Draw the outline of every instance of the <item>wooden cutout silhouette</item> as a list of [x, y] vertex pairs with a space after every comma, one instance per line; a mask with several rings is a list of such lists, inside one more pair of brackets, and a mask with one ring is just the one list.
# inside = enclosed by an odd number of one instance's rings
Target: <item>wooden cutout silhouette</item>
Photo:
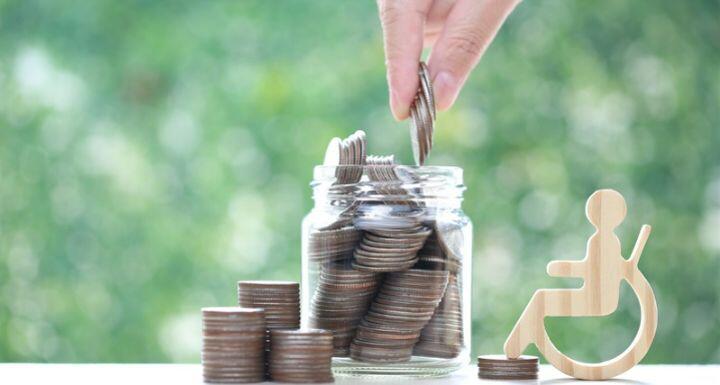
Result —
[[[650, 225], [643, 225], [630, 257], [627, 261], [622, 257], [620, 241], [613, 231], [625, 219], [626, 207], [624, 198], [617, 191], [607, 189], [594, 192], [589, 198], [586, 205], [586, 216], [596, 229], [595, 233], [588, 239], [586, 255], [583, 260], [569, 261], [551, 261], [547, 267], [547, 273], [554, 277], [578, 277], [584, 279], [584, 285], [578, 289], [540, 289], [536, 291], [511, 332], [504, 346], [506, 357], [517, 358], [531, 343], [535, 344], [546, 359], [559, 370], [568, 375], [579, 379], [596, 380], [611, 378], [628, 370], [638, 363], [646, 354], [653, 340], [657, 326], [657, 306], [652, 287], [638, 268], [639, 259], [651, 230]], [[613, 313], [618, 307], [620, 285], [623, 279], [627, 281], [638, 298], [641, 309], [641, 318], [638, 332], [630, 346], [617, 357], [601, 363], [586, 363], [573, 360], [562, 353], [552, 343], [545, 329], [544, 320], [545, 316], [604, 316]]]

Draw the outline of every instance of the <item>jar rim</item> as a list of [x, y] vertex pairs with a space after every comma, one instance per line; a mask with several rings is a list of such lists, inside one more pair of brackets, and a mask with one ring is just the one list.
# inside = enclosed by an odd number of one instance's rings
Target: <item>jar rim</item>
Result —
[[[455, 166], [366, 165], [362, 166], [353, 165], [323, 166], [314, 167], [314, 177], [310, 185], [313, 190], [313, 198], [317, 201], [335, 202], [340, 201], [375, 201], [390, 202], [399, 201], [432, 202], [447, 201], [460, 202], [466, 187], [463, 183], [463, 169]], [[371, 180], [369, 171], [381, 169], [381, 173], [386, 171], [388, 167], [392, 167], [393, 173], [397, 178], [396, 180]], [[341, 184], [338, 183], [338, 175], [343, 175], [346, 171], [351, 173], [358, 179]], [[357, 172], [360, 167], [362, 171], [359, 177]]]
[[[463, 184], [463, 168], [456, 166], [445, 166], [425, 165], [421, 166], [409, 165], [394, 165], [396, 169], [401, 171], [405, 170], [413, 174], [417, 174], [429, 176], [446, 178], [448, 183], [459, 184]], [[336, 176], [336, 172], [338, 168], [347, 167], [357, 167], [359, 166], [343, 165], [338, 166], [318, 165], [313, 168], [313, 185], [319, 182], [332, 181]], [[363, 170], [369, 170], [389, 167], [385, 165], [362, 165]]]

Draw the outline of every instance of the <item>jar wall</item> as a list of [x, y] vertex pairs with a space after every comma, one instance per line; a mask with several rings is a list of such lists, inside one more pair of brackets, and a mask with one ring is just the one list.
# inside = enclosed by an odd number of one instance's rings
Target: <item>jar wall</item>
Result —
[[470, 330], [470, 288], [472, 224], [459, 207], [460, 198], [424, 200], [421, 192], [411, 201], [385, 196], [381, 199], [339, 200], [318, 198], [316, 190], [316, 205], [302, 222], [302, 317], [304, 326], [331, 330], [334, 334], [333, 370], [338, 374], [368, 375], [391, 374], [425, 376], [442, 375], [456, 370], [469, 362]]

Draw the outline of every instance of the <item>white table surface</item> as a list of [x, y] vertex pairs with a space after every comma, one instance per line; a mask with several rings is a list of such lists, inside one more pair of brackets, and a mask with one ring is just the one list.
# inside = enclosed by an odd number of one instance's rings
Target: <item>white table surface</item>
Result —
[[[0, 364], [0, 384], [83, 385], [106, 385], [111, 384], [134, 385], [146, 384], [193, 385], [202, 384], [201, 373], [201, 366], [197, 364]], [[640, 365], [614, 379], [602, 382], [604, 384], [671, 384], [675, 385], [720, 384], [720, 365]], [[508, 384], [589, 384], [597, 382], [573, 380], [547, 365], [541, 365], [539, 381], [494, 381], [477, 379], [477, 366], [470, 366], [450, 376], [430, 379], [400, 378], [382, 378], [364, 379], [356, 377], [336, 377], [335, 383], [341, 385], [374, 384], [418, 384], [427, 385]]]

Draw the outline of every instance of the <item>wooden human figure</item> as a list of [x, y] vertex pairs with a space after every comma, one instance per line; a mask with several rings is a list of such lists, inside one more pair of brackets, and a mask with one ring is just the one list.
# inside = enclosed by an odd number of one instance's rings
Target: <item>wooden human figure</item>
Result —
[[[625, 260], [621, 253], [621, 244], [613, 230], [624, 220], [627, 211], [624, 198], [616, 191], [607, 189], [597, 191], [591, 195], [586, 204], [586, 216], [596, 231], [588, 240], [586, 255], [583, 260], [549, 262], [547, 272], [550, 276], [583, 278], [584, 282], [582, 287], [575, 289], [541, 289], [536, 291], [506, 341], [504, 349], [508, 358], [518, 358], [529, 344], [535, 343], [548, 361], [566, 374], [582, 379], [602, 379], [612, 377], [629, 369], [642, 359], [654, 337], [657, 323], [657, 309], [653, 292], [649, 284], [638, 268], [637, 264], [651, 229], [647, 224], [643, 226], [630, 258]], [[641, 324], [637, 336], [629, 348], [618, 357], [600, 364], [588, 364], [572, 360], [557, 350], [548, 337], [544, 327], [544, 317], [549, 316], [605, 316], [614, 312], [618, 307], [620, 288], [622, 279], [626, 279], [639, 299], [641, 307]]]

